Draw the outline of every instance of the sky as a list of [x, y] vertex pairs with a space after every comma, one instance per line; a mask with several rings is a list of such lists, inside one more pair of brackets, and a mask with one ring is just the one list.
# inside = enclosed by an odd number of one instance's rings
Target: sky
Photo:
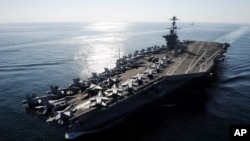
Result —
[[168, 21], [170, 17], [175, 16], [179, 17], [182, 22], [201, 22], [224, 23], [250, 23], [250, 0], [0, 0], [0, 23], [41, 22], [164, 22]]

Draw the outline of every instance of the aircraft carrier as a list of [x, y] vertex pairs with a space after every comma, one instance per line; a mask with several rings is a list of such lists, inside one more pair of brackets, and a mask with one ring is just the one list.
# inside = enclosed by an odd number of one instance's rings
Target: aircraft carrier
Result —
[[86, 80], [82, 80], [78, 78], [73, 79], [73, 84], [66, 88], [60, 88], [57, 86], [51, 86], [51, 90], [47, 92], [44, 96], [30, 95], [26, 95], [26, 99], [22, 101], [24, 107], [26, 112], [40, 119], [53, 126], [55, 126], [66, 131], [65, 139], [73, 139], [85, 134], [103, 130], [117, 122], [121, 121], [129, 115], [149, 104], [177, 89], [181, 86], [196, 78], [208, 77], [212, 75], [211, 71], [217, 63], [224, 60], [224, 54], [230, 45], [227, 43], [222, 43], [203, 41], [194, 41], [190, 40], [182, 41], [178, 39], [176, 22], [178, 19], [174, 17], [171, 19], [172, 23], [169, 34], [162, 37], [166, 40], [166, 44], [161, 46], [152, 46], [141, 50], [137, 50], [133, 53], [117, 59], [116, 65], [113, 69], [104, 68], [104, 72], [98, 74], [93, 72], [91, 77]]

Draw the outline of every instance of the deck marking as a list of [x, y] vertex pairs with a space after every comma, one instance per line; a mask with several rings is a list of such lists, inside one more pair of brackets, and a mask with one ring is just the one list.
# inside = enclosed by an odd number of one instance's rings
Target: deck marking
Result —
[[[187, 69], [185, 73], [186, 75], [190, 70], [191, 66], [192, 66], [194, 61], [196, 60], [198, 56], [195, 56], [192, 60]], [[199, 53], [201, 48], [204, 44], [206, 42], [202, 42], [200, 46], [199, 47], [198, 51], [196, 53], [198, 54]], [[192, 50], [193, 50], [193, 49], [192, 48]]]
[[170, 75], [174, 73], [179, 66], [181, 65], [188, 55], [189, 54], [185, 54], [183, 58], [181, 60], [178, 65], [177, 64], [175, 69], [174, 67], [174, 71], [173, 69], [172, 73], [167, 73], [170, 74]]

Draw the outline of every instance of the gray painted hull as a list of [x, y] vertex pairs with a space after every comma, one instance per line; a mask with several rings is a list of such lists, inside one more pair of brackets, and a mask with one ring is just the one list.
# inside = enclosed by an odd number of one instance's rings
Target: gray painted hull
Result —
[[86, 115], [85, 117], [79, 118], [78, 122], [76, 122], [72, 125], [71, 129], [66, 132], [65, 137], [67, 139], [73, 139], [79, 136], [90, 133], [97, 132], [104, 129], [111, 127], [118, 122], [122, 121], [123, 119], [137, 111], [147, 105], [167, 95], [174, 90], [175, 90], [192, 80], [192, 79], [199, 78], [203, 77], [206, 74], [202, 73], [195, 73], [197, 74], [192, 74], [176, 76], [172, 77], [170, 76], [166, 77], [143, 90], [133, 95], [132, 95], [125, 99], [113, 104], [106, 108], [99, 109], [90, 115]]

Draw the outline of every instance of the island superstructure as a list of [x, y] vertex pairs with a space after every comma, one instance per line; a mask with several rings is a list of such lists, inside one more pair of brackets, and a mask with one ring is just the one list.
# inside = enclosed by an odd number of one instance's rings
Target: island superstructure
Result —
[[187, 40], [182, 42], [178, 39], [176, 22], [178, 19], [174, 17], [171, 19], [172, 23], [169, 34], [162, 37], [166, 40], [166, 44], [161, 46], [152, 46], [141, 50], [137, 50], [133, 53], [122, 57], [117, 60], [115, 68], [104, 68], [104, 72], [98, 74], [93, 72], [91, 77], [86, 80], [82, 80], [78, 78], [73, 79], [73, 84], [66, 88], [60, 88], [57, 86], [51, 86], [51, 90], [47, 92], [44, 96], [30, 95], [26, 95], [26, 100], [23, 101], [23, 105], [27, 113], [39, 118], [51, 125], [62, 129], [66, 131], [65, 139], [73, 139], [84, 134], [103, 130], [111, 126], [114, 121], [120, 122], [129, 115], [135, 112], [145, 106], [168, 94], [172, 91], [189, 82], [193, 79], [206, 77], [211, 75], [211, 72], [217, 62], [223, 61], [225, 56], [223, 55], [229, 46], [229, 43], [221, 43], [205, 41], [197, 41]]

